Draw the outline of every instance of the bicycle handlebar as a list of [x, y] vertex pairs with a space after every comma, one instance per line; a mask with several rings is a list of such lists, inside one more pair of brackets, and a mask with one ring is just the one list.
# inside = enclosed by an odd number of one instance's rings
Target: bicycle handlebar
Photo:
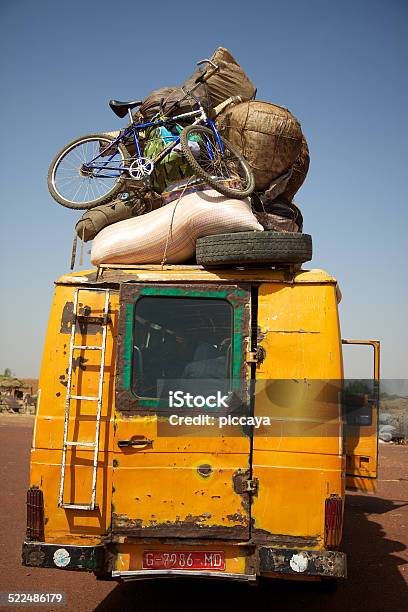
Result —
[[217, 72], [219, 71], [219, 66], [217, 65], [209, 59], [204, 59], [197, 62], [197, 65], [205, 64], [207, 63], [211, 65], [213, 69], [208, 72], [203, 72], [200, 76], [195, 79], [195, 84], [203, 83], [210, 78]]
[[213, 61], [207, 58], [204, 59], [199, 61], [198, 60], [197, 65], [200, 66], [202, 64], [208, 63], [212, 65], [213, 67], [213, 68], [217, 69], [218, 67]]

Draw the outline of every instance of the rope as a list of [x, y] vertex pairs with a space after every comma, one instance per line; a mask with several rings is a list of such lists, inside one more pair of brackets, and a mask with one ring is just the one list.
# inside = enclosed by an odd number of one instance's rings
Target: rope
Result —
[[85, 224], [83, 224], [81, 241], [80, 254], [80, 258], [79, 265], [82, 266], [83, 264], [83, 248], [84, 244]]
[[186, 190], [190, 183], [194, 177], [190, 177], [190, 178], [184, 187], [180, 195], [177, 200], [173, 210], [170, 223], [169, 228], [167, 235], [165, 247], [163, 257], [161, 264], [161, 269], [163, 270], [167, 257], [167, 252], [170, 239], [172, 232], [173, 223], [175, 215], [176, 209]]
[[70, 267], [70, 271], [73, 271], [74, 269], [76, 257], [77, 245], [77, 235], [76, 230], [74, 230], [74, 234], [72, 244], [71, 258]]

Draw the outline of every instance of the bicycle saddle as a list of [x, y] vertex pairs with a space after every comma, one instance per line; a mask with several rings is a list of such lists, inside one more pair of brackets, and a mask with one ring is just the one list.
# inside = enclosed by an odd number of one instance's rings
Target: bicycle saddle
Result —
[[128, 109], [132, 109], [142, 104], [142, 101], [127, 101], [110, 100], [109, 105], [112, 110], [118, 117], [122, 118], [128, 113]]

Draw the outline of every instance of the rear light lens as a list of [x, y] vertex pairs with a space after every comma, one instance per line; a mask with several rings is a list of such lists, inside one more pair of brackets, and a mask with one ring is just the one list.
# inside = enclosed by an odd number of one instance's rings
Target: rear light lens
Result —
[[325, 545], [329, 547], [336, 547], [340, 544], [342, 532], [343, 506], [343, 502], [342, 498], [336, 495], [332, 495], [325, 500]]
[[26, 534], [27, 540], [44, 541], [44, 503], [43, 492], [38, 487], [32, 486], [27, 492], [27, 527]]

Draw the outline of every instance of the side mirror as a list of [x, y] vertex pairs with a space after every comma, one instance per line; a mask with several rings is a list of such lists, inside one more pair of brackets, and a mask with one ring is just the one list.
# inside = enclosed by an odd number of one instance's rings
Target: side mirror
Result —
[[370, 426], [372, 423], [372, 405], [373, 401], [367, 394], [359, 393], [349, 393], [345, 391], [342, 396], [342, 402], [343, 412], [345, 419], [347, 425], [356, 426]]

